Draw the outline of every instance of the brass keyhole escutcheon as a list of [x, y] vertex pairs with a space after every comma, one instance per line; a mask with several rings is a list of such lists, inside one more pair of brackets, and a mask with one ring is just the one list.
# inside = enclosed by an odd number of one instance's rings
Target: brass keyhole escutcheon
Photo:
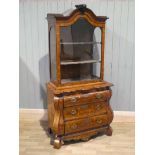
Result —
[[72, 97], [74, 98], [71, 98], [71, 102], [76, 102], [77, 101], [76, 97]]
[[97, 121], [98, 124], [101, 124], [102, 122], [101, 118], [100, 120], [99, 118]]
[[97, 95], [96, 93], [96, 98], [99, 99], [103, 98], [103, 95], [99, 93]]
[[77, 127], [77, 124], [74, 124], [70, 127], [73, 129], [77, 129], [78, 125]]
[[72, 116], [73, 115], [77, 114], [77, 110], [76, 109], [72, 109], [71, 112]]

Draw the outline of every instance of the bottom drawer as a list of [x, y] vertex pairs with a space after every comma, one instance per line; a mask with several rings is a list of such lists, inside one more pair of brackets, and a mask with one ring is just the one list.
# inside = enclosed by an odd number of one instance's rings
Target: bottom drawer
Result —
[[83, 119], [82, 119], [71, 121], [67, 121], [65, 124], [65, 134], [72, 133], [85, 130], [97, 127], [102, 127], [100, 126], [106, 125], [108, 124], [108, 120], [107, 115], [100, 115], [98, 116], [91, 117]]

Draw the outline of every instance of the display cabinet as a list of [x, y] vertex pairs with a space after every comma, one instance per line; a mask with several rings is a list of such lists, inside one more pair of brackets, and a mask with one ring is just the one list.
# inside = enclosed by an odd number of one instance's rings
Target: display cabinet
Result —
[[73, 140], [89, 140], [89, 138], [101, 132], [109, 135], [113, 134], [110, 125], [113, 118], [113, 113], [109, 103], [112, 93], [110, 88], [112, 84], [108, 82], [104, 81], [104, 49], [105, 27], [106, 20], [109, 19], [105, 16], [97, 16], [89, 9], [84, 5], [76, 5], [76, 9], [68, 11], [63, 14], [47, 14], [48, 26], [49, 48], [49, 61], [50, 81], [47, 85], [48, 99], [48, 125], [49, 131], [54, 138], [54, 142], [53, 143], [55, 148], [59, 148], [64, 141]]

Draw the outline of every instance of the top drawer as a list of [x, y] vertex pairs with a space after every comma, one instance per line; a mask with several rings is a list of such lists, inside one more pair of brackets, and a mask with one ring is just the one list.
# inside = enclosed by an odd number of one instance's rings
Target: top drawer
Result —
[[85, 104], [93, 102], [106, 101], [108, 101], [110, 98], [112, 94], [112, 91], [110, 90], [103, 90], [105, 91], [100, 91], [94, 92], [83, 94], [79, 94], [67, 96], [64, 97], [64, 107], [67, 107], [76, 105]]

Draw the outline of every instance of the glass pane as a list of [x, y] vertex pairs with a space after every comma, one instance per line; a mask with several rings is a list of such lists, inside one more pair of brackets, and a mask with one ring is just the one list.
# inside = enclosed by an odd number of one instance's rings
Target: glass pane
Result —
[[100, 44], [94, 44], [93, 47], [93, 58], [97, 60], [101, 60], [101, 30], [101, 29], [97, 27], [94, 29], [93, 38], [93, 42], [99, 42]]
[[55, 26], [51, 27], [50, 32], [50, 49], [51, 63], [51, 79], [52, 81], [56, 80], [56, 39], [55, 35], [56, 37], [55, 31], [55, 27], [53, 27]]
[[60, 35], [61, 39], [61, 43], [60, 41], [61, 47], [61, 79], [66, 79], [61, 81], [63, 82], [74, 81], [90, 79], [98, 79], [100, 76], [100, 72], [101, 52], [101, 32], [100, 28], [95, 27], [85, 20], [86, 19], [80, 18], [77, 22], [70, 26], [66, 27], [61, 27]]

